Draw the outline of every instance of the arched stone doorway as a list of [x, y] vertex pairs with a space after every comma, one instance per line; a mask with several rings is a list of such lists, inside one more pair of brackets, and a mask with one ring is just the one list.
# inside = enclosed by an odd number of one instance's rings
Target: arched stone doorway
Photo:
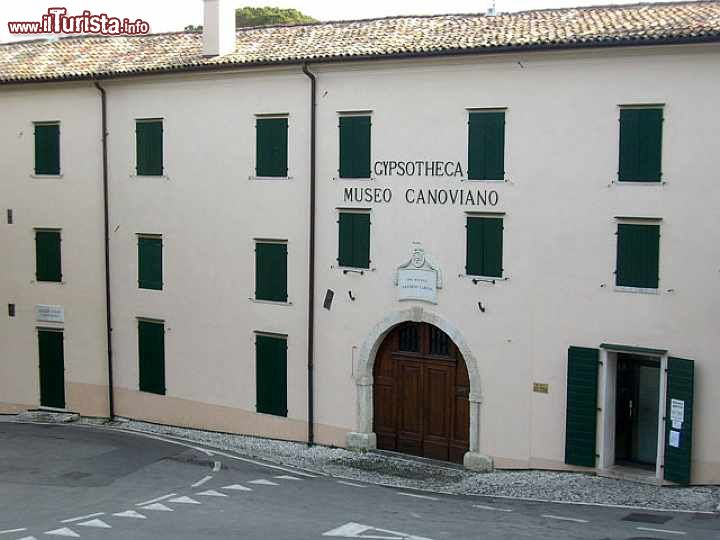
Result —
[[391, 313], [372, 328], [360, 347], [356, 365], [355, 375], [357, 402], [357, 431], [349, 432], [347, 438], [347, 446], [354, 449], [365, 450], [377, 448], [376, 434], [373, 430], [373, 372], [378, 350], [384, 339], [397, 325], [408, 321], [428, 323], [440, 329], [449, 336], [463, 357], [468, 372], [470, 387], [469, 398], [469, 449], [464, 458], [464, 467], [474, 470], [487, 470], [492, 468], [492, 460], [479, 452], [481, 434], [480, 415], [481, 396], [479, 371], [477, 361], [460, 331], [445, 319], [419, 306]]
[[469, 397], [470, 385], [466, 365], [457, 347], [441, 329], [427, 323], [407, 322], [396, 326], [387, 334], [378, 350], [374, 366], [373, 423], [378, 448], [447, 461], [462, 463], [465, 454], [469, 449]]

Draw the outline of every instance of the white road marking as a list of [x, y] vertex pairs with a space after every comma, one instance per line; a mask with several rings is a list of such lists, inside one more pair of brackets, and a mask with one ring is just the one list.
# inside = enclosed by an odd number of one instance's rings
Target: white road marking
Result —
[[649, 532], [653, 532], [670, 534], [681, 535], [685, 535], [688, 533], [681, 531], [680, 531], [660, 529], [641, 527], [637, 527], [638, 530]]
[[148, 519], [144, 515], [137, 512], [133, 510], [129, 510], [122, 512], [113, 514], [113, 516], [122, 517], [134, 518], [141, 519]]
[[413, 493], [399, 492], [398, 495], [406, 496], [416, 498], [428, 500], [436, 501], [440, 500], [436, 497], [433, 497], [425, 495], [415, 494]]
[[192, 484], [191, 487], [198, 487], [202, 485], [212, 479], [213, 477], [212, 475], [208, 475], [206, 476], [200, 480]]
[[69, 523], [77, 521], [85, 520], [99, 516], [104, 515], [104, 512], [99, 512], [97, 513], [91, 514], [73, 518], [62, 520], [61, 523]]
[[201, 504], [200, 502], [189, 497], [185, 496], [180, 496], [182, 497], [177, 497], [169, 500], [169, 502], [175, 503], [192, 504]]
[[162, 511], [173, 511], [173, 509], [161, 503], [153, 503], [153, 504], [146, 506], [145, 506], [141, 508], [145, 510]]
[[248, 482], [251, 484], [262, 485], [275, 486], [280, 485], [276, 483], [265, 479], [257, 479], [259, 480], [255, 480]]
[[208, 490], [201, 492], [195, 494], [197, 495], [207, 496], [222, 497], [227, 497], [227, 495], [223, 493], [219, 492], [215, 490]]
[[[341, 537], [348, 538], [359, 538], [385, 540], [431, 540], [427, 538], [411, 535], [406, 533], [383, 529], [352, 522], [349, 522], [335, 529], [323, 533], [323, 536]], [[364, 534], [370, 531], [372, 531], [372, 534]]]
[[95, 519], [87, 521], [79, 523], [78, 522], [78, 526], [90, 527], [101, 528], [113, 528], [109, 524], [99, 519]]
[[45, 532], [44, 534], [49, 535], [53, 535], [69, 537], [80, 537], [80, 535], [74, 531], [68, 528], [61, 528]]
[[588, 523], [588, 521], [583, 519], [568, 517], [554, 515], [548, 514], [544, 514], [540, 517], [557, 520], [564, 521], [566, 521], [580, 523]]
[[214, 461], [213, 470], [213, 472], [218, 472], [221, 470], [222, 464], [220, 461]]
[[364, 485], [346, 481], [340, 480], [338, 480], [337, 483], [340, 484], [353, 487], [364, 488], [369, 487], [366, 485]]
[[249, 463], [268, 468], [277, 470], [309, 478], [317, 478], [317, 475], [315, 475], [298, 470], [270, 464], [255, 460], [232, 455], [224, 452], [215, 450], [214, 454], [225, 457]]
[[232, 484], [234, 485], [230, 485], [222, 487], [221, 489], [231, 490], [242, 491], [252, 491], [252, 489], [242, 485], [238, 484]]
[[142, 506], [150, 504], [164, 500], [173, 497], [177, 495], [176, 493], [171, 493], [166, 495], [140, 503], [137, 503], [136, 506]]
[[286, 480], [292, 480], [299, 481], [302, 479], [288, 475], [281, 475], [277, 476], [274, 476], [274, 478]]
[[0, 531], [0, 534], [14, 533], [18, 532], [22, 532], [27, 530], [27, 528], [18, 528], [14, 529], [4, 530]]
[[480, 505], [474, 505], [472, 506], [479, 509], [486, 510], [504, 512], [513, 512], [513, 510], [512, 509], [502, 508], [492, 506]]
[[33, 536], [27, 536], [29, 537], [24, 537], [17, 540], [38, 540]]

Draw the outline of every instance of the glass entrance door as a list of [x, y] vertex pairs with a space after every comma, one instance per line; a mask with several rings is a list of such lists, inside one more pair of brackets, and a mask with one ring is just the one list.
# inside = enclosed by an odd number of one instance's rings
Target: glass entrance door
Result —
[[644, 356], [627, 354], [618, 354], [617, 363], [616, 433], [615, 460], [617, 464], [655, 468], [656, 464], [658, 433], [660, 366], [659, 360]]

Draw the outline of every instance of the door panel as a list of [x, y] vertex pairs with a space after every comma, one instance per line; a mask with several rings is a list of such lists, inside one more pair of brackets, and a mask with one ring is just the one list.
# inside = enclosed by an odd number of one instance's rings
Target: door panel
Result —
[[38, 330], [40, 385], [40, 402], [41, 406], [57, 408], [65, 408], [64, 373], [63, 333], [56, 331]]
[[399, 392], [398, 431], [398, 450], [416, 455], [422, 455], [423, 422], [422, 377], [422, 364], [417, 361], [401, 359], [398, 364]]
[[452, 406], [452, 377], [455, 366], [426, 363], [424, 367], [424, 382], [423, 397], [425, 408], [424, 455], [431, 458], [444, 460], [448, 460], [448, 455]]

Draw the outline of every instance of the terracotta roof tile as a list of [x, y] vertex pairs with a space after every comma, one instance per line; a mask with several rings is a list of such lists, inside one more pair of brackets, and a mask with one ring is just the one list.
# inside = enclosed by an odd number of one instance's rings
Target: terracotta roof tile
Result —
[[224, 66], [340, 60], [350, 58], [377, 58], [401, 55], [454, 54], [513, 49], [668, 43], [679, 41], [720, 41], [720, 0], [710, 0], [530, 11], [492, 16], [474, 15], [407, 16], [376, 19], [238, 29], [236, 52], [221, 57], [205, 58], [201, 54], [202, 34], [193, 32], [183, 32], [122, 37], [73, 37], [0, 44], [0, 82], [121, 76], [125, 74], [192, 69], [210, 69]]

